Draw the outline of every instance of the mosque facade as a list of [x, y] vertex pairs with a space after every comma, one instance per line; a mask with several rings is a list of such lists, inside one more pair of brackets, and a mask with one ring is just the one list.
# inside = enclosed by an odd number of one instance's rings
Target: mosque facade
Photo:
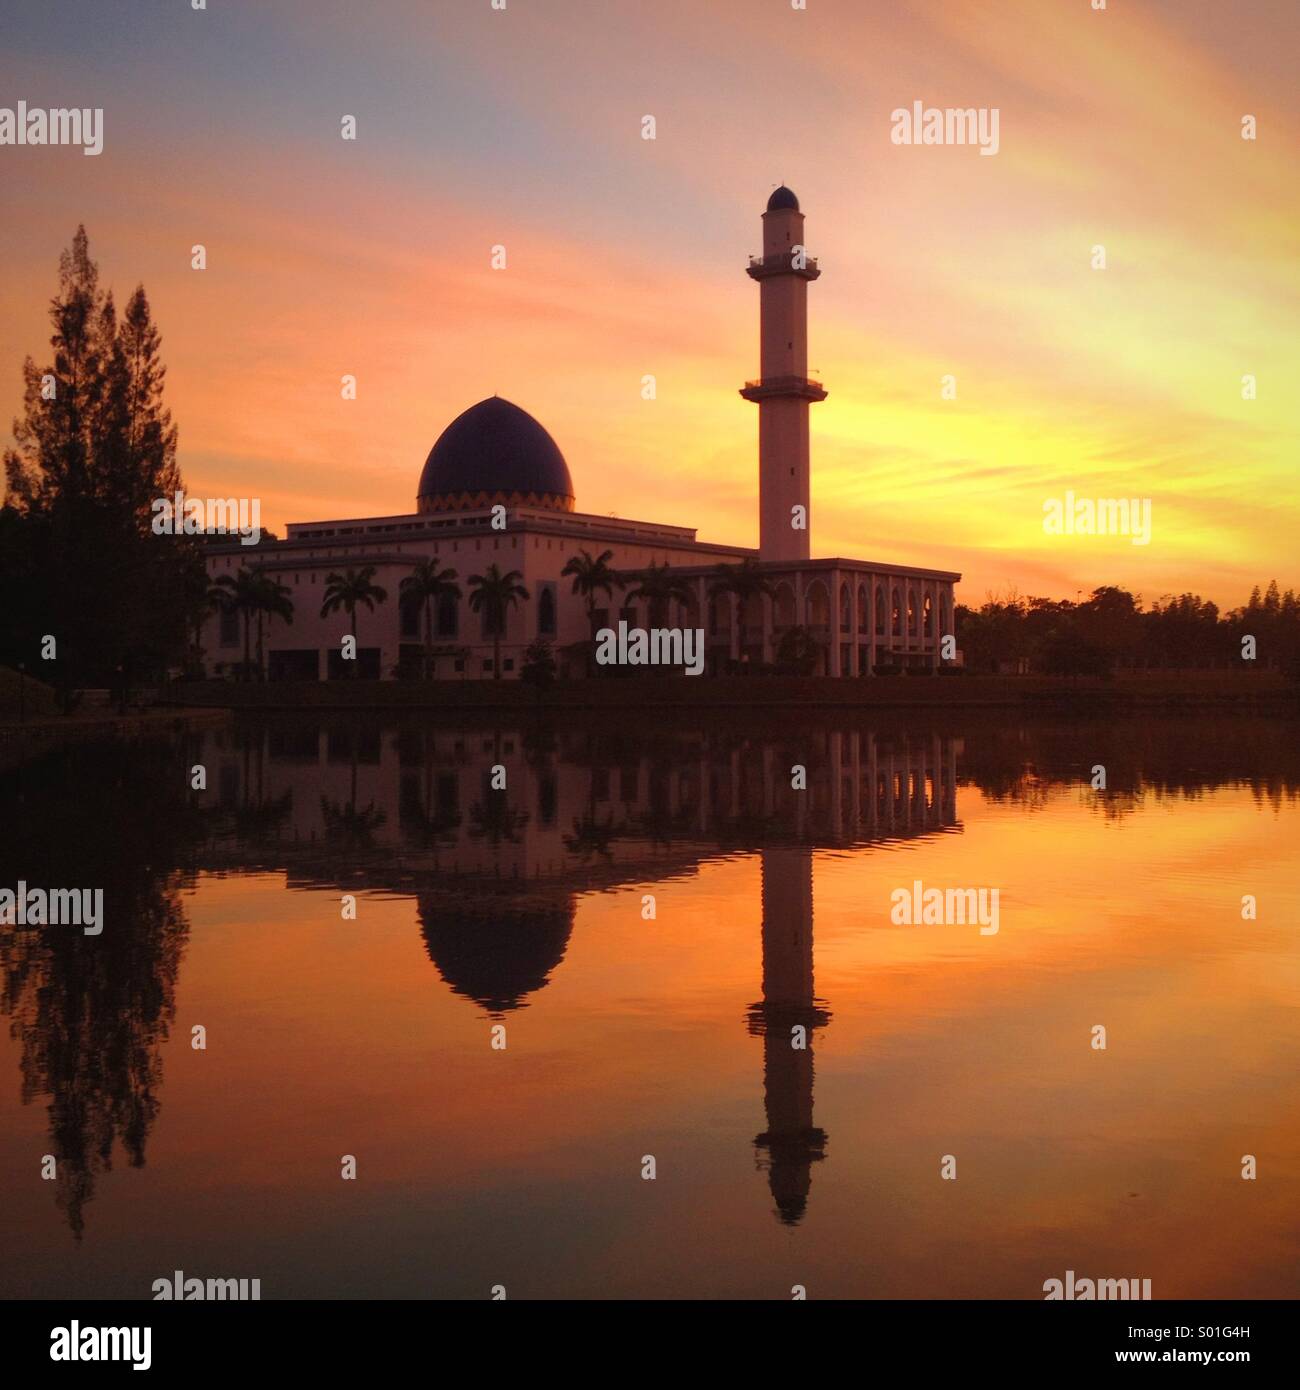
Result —
[[[794, 193], [782, 186], [772, 194], [763, 217], [763, 253], [746, 268], [760, 292], [760, 374], [740, 390], [759, 412], [759, 548], [701, 542], [691, 527], [580, 513], [566, 459], [544, 426], [521, 408], [496, 395], [471, 407], [448, 425], [424, 461], [414, 511], [403, 515], [291, 523], [284, 538], [250, 548], [233, 539], [209, 545], [206, 564], [212, 581], [252, 564], [286, 587], [294, 607], [293, 623], [264, 619], [266, 670], [270, 679], [316, 680], [351, 674], [386, 679], [425, 663], [425, 615], [400, 601], [401, 581], [426, 559], [456, 572], [461, 598], [444, 596], [429, 608], [432, 678], [518, 677], [527, 648], [539, 641], [550, 644], [563, 676], [590, 672], [593, 631], [625, 621], [629, 628], [663, 626], [703, 630], [708, 673], [758, 670], [776, 663], [787, 634], [800, 627], [819, 674], [841, 677], [940, 666], [942, 637], [953, 632], [953, 592], [959, 573], [811, 553], [809, 411], [828, 394], [807, 372], [807, 290], [821, 272], [804, 247], [804, 218]], [[320, 616], [328, 576], [370, 566], [388, 601], [357, 611], [355, 668], [342, 662], [343, 639], [353, 628], [345, 611]], [[495, 564], [501, 572], [517, 571], [528, 598], [508, 610], [503, 631], [493, 633], [486, 614], [471, 610], [469, 578]], [[240, 614], [217, 609], [207, 620], [201, 641], [208, 675], [230, 675], [244, 659]], [[562, 570], [582, 553], [608, 556], [624, 587], [597, 596], [594, 614]], [[657, 606], [630, 597], [652, 566], [666, 566], [682, 581], [680, 596]], [[720, 567], [744, 567], [763, 577], [748, 593], [719, 588]]]

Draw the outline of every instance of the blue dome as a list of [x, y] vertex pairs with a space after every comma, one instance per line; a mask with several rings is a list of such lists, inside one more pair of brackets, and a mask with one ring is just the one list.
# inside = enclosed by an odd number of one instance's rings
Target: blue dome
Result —
[[767, 212], [786, 209], [799, 211], [798, 199], [791, 189], [783, 185], [773, 192], [768, 201]]
[[422, 513], [449, 510], [470, 510], [502, 502], [572, 511], [574, 504], [573, 486], [565, 459], [549, 433], [529, 414], [503, 398], [494, 397], [479, 402], [458, 416], [441, 434], [426, 459], [418, 487], [417, 510]]

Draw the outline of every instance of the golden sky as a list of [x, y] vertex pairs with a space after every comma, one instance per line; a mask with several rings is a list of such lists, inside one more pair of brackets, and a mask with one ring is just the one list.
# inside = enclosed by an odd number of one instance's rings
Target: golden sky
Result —
[[[442, 428], [466, 406], [497, 391], [539, 417], [568, 458], [581, 509], [697, 526], [702, 540], [757, 543], [757, 411], [735, 393], [757, 370], [758, 289], [743, 273], [767, 195], [782, 180], [799, 194], [823, 277], [810, 289], [811, 363], [831, 394], [813, 413], [813, 551], [961, 570], [966, 603], [996, 588], [1063, 596], [1113, 581], [1153, 598], [1191, 588], [1232, 607], [1260, 580], [1292, 584], [1300, 507], [1294, 410], [1300, 312], [1299, 118], [1293, 84], [1300, 16], [1294, 4], [1067, 0], [888, 0], [730, 0], [466, 3], [316, 4], [75, 4], [11, 16], [0, 66], [0, 104], [103, 106], [105, 151], [1, 147], [0, 421], [18, 410], [22, 355], [42, 353], [58, 253], [84, 220], [103, 276], [122, 300], [143, 279], [162, 332], [185, 481], [194, 494], [260, 496], [264, 523], [409, 512], [423, 458]], [[914, 103], [999, 109], [1000, 150], [892, 145], [890, 111]], [[1151, 499], [1152, 541], [1043, 534], [1043, 503], [1065, 495]], [[340, 399], [343, 374], [358, 376], [358, 400]], [[357, 116], [358, 140], [340, 139], [342, 115]], [[209, 268], [190, 269], [190, 246], [202, 242]], [[1257, 377], [1258, 400], [1242, 400], [1243, 375]], [[657, 377], [657, 400], [641, 399], [643, 375]], [[940, 399], [943, 375], [956, 377], [957, 400]], [[1258, 139], [1240, 138], [1245, 114], [1257, 117]], [[506, 246], [507, 269], [489, 266], [495, 244]]]

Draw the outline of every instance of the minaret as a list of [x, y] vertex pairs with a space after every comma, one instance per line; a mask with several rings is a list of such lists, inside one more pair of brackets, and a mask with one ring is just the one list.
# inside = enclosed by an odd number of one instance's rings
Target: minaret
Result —
[[[746, 383], [740, 395], [759, 404], [760, 518], [760, 560], [795, 562], [810, 559], [810, 492], [809, 403], [824, 400], [827, 392], [807, 376], [807, 283], [819, 277], [818, 263], [807, 256], [803, 240], [804, 217], [794, 193], [783, 185], [770, 196], [763, 218], [763, 256], [759, 259], [751, 258], [747, 273], [760, 283], [761, 339], [760, 380]], [[794, 526], [796, 505], [803, 508], [803, 529]]]
[[[754, 1140], [760, 1165], [766, 1169], [778, 1219], [785, 1225], [796, 1225], [805, 1213], [811, 1185], [812, 1165], [826, 1157], [827, 1134], [813, 1124], [813, 1031], [828, 1024], [831, 1017], [813, 992], [813, 891], [812, 848], [803, 846], [767, 848], [761, 851], [762, 944], [763, 1000], [749, 1009], [749, 1032], [762, 1036], [764, 1048], [764, 1102], [768, 1128]], [[800, 1046], [795, 1046], [794, 1026], [805, 1030]]]

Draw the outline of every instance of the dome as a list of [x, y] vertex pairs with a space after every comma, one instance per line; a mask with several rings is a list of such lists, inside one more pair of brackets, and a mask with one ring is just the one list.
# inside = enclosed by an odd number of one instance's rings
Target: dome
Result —
[[799, 211], [798, 199], [791, 189], [782, 185], [771, 194], [767, 204], [767, 211], [786, 210]]
[[469, 998], [495, 1018], [525, 1006], [527, 996], [544, 987], [564, 957], [575, 918], [575, 901], [514, 907], [488, 895], [477, 906], [447, 905], [430, 893], [417, 898], [417, 912], [427, 953], [444, 981], [455, 994]]
[[568, 466], [554, 440], [536, 419], [507, 400], [493, 396], [469, 408], [448, 425], [432, 447], [422, 470], [417, 496], [417, 510], [422, 513], [476, 509], [499, 503], [530, 505], [572, 511], [575, 502]]

